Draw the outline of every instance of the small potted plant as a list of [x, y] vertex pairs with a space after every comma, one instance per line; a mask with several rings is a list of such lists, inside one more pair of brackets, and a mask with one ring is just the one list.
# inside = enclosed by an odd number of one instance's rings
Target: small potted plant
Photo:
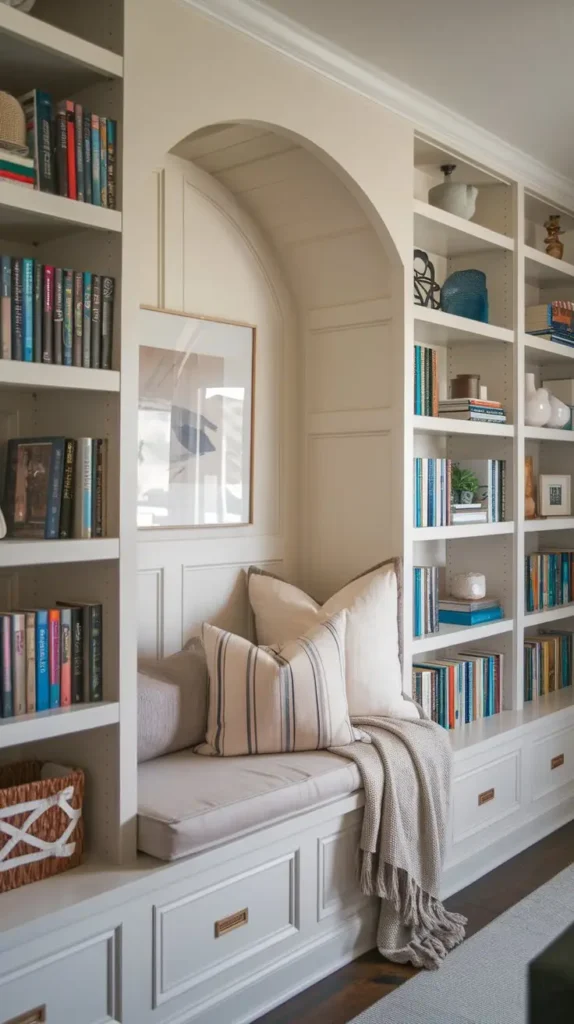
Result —
[[452, 480], [451, 482], [453, 497], [456, 504], [472, 504], [476, 494], [480, 490], [480, 486], [478, 478], [472, 470], [462, 469], [456, 464], [452, 468]]

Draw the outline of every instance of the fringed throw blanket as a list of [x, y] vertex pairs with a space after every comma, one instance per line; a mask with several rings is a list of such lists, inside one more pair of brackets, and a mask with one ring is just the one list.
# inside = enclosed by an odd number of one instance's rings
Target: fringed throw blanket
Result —
[[353, 725], [367, 734], [371, 742], [359, 742], [343, 747], [332, 748], [335, 753], [355, 761], [361, 774], [365, 792], [365, 804], [361, 840], [361, 890], [365, 893], [382, 899], [376, 945], [382, 955], [397, 963], [411, 962], [416, 967], [437, 968], [449, 951], [464, 940], [466, 919], [445, 909], [439, 898], [442, 865], [447, 835], [452, 757], [448, 735], [441, 727], [427, 720], [418, 721], [387, 718], [365, 717], [352, 719]]

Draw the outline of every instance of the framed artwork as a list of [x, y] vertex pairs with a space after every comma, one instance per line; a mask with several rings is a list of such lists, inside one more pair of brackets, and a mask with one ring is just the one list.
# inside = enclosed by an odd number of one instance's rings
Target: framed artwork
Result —
[[255, 327], [142, 306], [139, 313], [138, 493], [137, 524], [140, 529], [202, 527], [245, 524], [252, 522], [252, 487]]
[[553, 475], [541, 474], [539, 478], [539, 514], [543, 516], [571, 516], [571, 475]]

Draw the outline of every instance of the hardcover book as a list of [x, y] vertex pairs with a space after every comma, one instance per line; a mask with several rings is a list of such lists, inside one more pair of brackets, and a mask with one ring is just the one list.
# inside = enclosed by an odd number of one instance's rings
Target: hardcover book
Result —
[[14, 707], [14, 714], [18, 716], [26, 713], [26, 659], [25, 636], [25, 613], [12, 613], [10, 617], [12, 629], [12, 688]]
[[71, 270], [64, 270], [64, 296], [63, 319], [63, 364], [69, 366], [74, 365], [73, 350], [74, 328], [74, 272]]
[[76, 443], [74, 439], [66, 439], [65, 446], [62, 495], [60, 518], [60, 528], [59, 535], [61, 539], [70, 539], [73, 534], [74, 477], [76, 454]]
[[77, 199], [80, 201], [85, 201], [84, 153], [83, 126], [83, 110], [81, 105], [76, 103], [74, 109], [75, 144], [76, 156]]
[[100, 116], [99, 120], [100, 130], [100, 184], [101, 206], [108, 207], [107, 182], [108, 173], [107, 168], [107, 118]]
[[42, 319], [43, 323], [42, 338], [42, 361], [46, 363], [52, 363], [53, 359], [53, 328], [54, 306], [54, 275], [55, 267], [48, 265], [44, 266], [43, 285], [43, 310]]
[[58, 104], [56, 116], [56, 164], [59, 196], [68, 197], [68, 167], [67, 116], [66, 101], [62, 101]]
[[1, 355], [3, 359], [12, 359], [12, 332], [11, 328], [12, 316], [11, 302], [12, 288], [12, 270], [11, 257], [2, 255], [1, 260], [0, 299], [1, 308], [0, 316]]
[[22, 273], [23, 271], [21, 258], [12, 258], [12, 300], [11, 304], [12, 318], [11, 330], [12, 344], [12, 358], [16, 360], [23, 360], [23, 286]]
[[65, 442], [64, 437], [11, 439], [8, 443], [5, 510], [9, 536], [36, 539], [56, 539], [59, 535]]
[[37, 186], [42, 192], [56, 193], [54, 154], [53, 119], [52, 99], [48, 93], [36, 89], [21, 97], [19, 101], [24, 110], [26, 121], [27, 142], [30, 155], [33, 157], [35, 169]]
[[74, 299], [73, 352], [73, 365], [80, 368], [83, 364], [83, 275], [81, 271], [75, 271], [73, 277]]
[[92, 280], [91, 333], [91, 368], [101, 368], [101, 332], [102, 278], [98, 275], [94, 274]]
[[62, 268], [55, 268], [54, 277], [54, 303], [53, 326], [53, 359], [55, 364], [61, 365], [63, 362], [63, 349], [64, 345], [63, 336], [64, 308], [64, 273]]
[[71, 634], [72, 622], [71, 609], [63, 607], [60, 610], [60, 703], [63, 707], [71, 705], [72, 701], [72, 638]]
[[42, 264], [34, 260], [34, 303], [33, 322], [34, 344], [34, 362], [43, 362], [43, 288], [44, 268]]
[[102, 298], [101, 321], [101, 367], [104, 369], [111, 369], [112, 359], [113, 312], [114, 298], [114, 279], [110, 277], [106, 276], [102, 278]]
[[27, 713], [34, 713], [36, 710], [36, 616], [34, 611], [25, 611], [25, 640], [26, 662], [26, 709]]
[[92, 305], [92, 276], [91, 272], [84, 272], [83, 277], [83, 328], [82, 351], [82, 364], [84, 368], [90, 368], [91, 364], [91, 327]]
[[73, 101], [67, 99], [66, 104], [67, 151], [67, 170], [68, 192], [68, 198], [76, 200], [77, 196], [76, 152], [75, 135], [75, 105]]
[[112, 209], [116, 209], [116, 146], [117, 124], [116, 120], [108, 119], [107, 122], [107, 191], [108, 207]]
[[60, 682], [61, 660], [60, 627], [60, 610], [57, 608], [48, 610], [48, 636], [49, 646], [48, 650], [49, 658], [49, 689], [50, 701], [49, 705], [51, 709], [60, 707]]
[[12, 687], [12, 629], [11, 616], [4, 613], [0, 615], [0, 640], [1, 662], [2, 675], [1, 676], [1, 712], [3, 718], [14, 717], [14, 705]]
[[84, 183], [85, 201], [92, 204], [92, 150], [91, 119], [91, 114], [84, 110], [83, 117], [84, 175]]
[[49, 659], [49, 623], [47, 610], [36, 610], [36, 706], [38, 712], [48, 710], [50, 706], [50, 682]]
[[25, 257], [22, 261], [22, 307], [23, 361], [34, 362], [34, 260]]
[[100, 147], [100, 134], [99, 117], [93, 113], [91, 116], [91, 134], [92, 142], [91, 146], [92, 168], [92, 203], [97, 206], [101, 206], [101, 195], [100, 174], [101, 170]]

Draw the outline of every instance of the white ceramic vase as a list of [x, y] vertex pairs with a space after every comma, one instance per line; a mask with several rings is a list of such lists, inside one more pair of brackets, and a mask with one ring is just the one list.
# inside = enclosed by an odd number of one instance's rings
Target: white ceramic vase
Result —
[[462, 600], [479, 600], [485, 597], [486, 593], [486, 580], [483, 574], [476, 572], [468, 572], [455, 575], [451, 582], [451, 595]]
[[3, 514], [0, 509], [0, 540], [5, 538], [7, 534], [7, 528], [5, 519]]
[[456, 168], [455, 164], [446, 164], [441, 166], [445, 179], [443, 183], [430, 189], [428, 197], [429, 204], [467, 220], [472, 218], [475, 212], [478, 190], [475, 186], [451, 181], [451, 175]]
[[570, 419], [570, 410], [568, 406], [555, 396], [550, 394], [549, 398], [551, 409], [551, 415], [545, 426], [560, 429], [566, 427]]
[[526, 425], [539, 427], [547, 424], [552, 412], [548, 391], [543, 388], [536, 389], [535, 382], [535, 374], [526, 372], [525, 377], [526, 392], [525, 390], [525, 421]]

